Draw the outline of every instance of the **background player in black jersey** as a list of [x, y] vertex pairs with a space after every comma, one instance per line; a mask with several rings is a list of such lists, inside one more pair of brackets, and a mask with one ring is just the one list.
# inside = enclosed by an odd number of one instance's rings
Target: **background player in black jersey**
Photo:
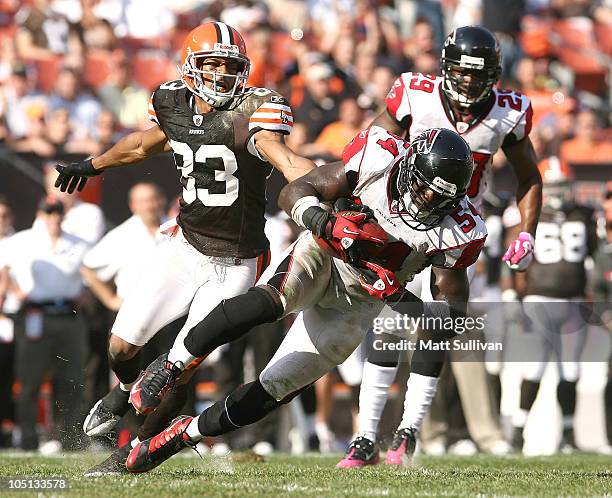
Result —
[[[293, 153], [285, 144], [283, 136], [290, 132], [293, 122], [291, 108], [282, 96], [268, 89], [246, 87], [250, 64], [243, 38], [235, 29], [221, 22], [208, 22], [188, 33], [183, 46], [181, 64], [181, 79], [162, 84], [152, 94], [148, 115], [155, 125], [146, 131], [129, 134], [100, 156], [67, 166], [57, 166], [59, 176], [55, 186], [71, 193], [84, 187], [87, 178], [100, 174], [106, 169], [134, 164], [162, 152], [173, 152], [183, 188], [179, 214], [175, 222], [165, 228], [171, 238], [151, 255], [148, 266], [125, 299], [112, 328], [109, 344], [110, 364], [121, 383], [95, 405], [84, 422], [84, 431], [91, 436], [106, 434], [128, 410], [130, 390], [139, 373], [138, 353], [147, 341], [165, 325], [179, 317], [187, 315], [187, 321], [179, 334], [180, 338], [222, 300], [244, 292], [253, 285], [266, 264], [268, 242], [264, 234], [265, 183], [272, 166], [280, 170], [290, 182], [314, 168], [314, 163]], [[184, 384], [174, 389], [164, 406], [144, 422], [139, 434], [141, 438], [159, 432], [184, 404], [186, 391]], [[125, 470], [124, 462], [129, 447], [117, 452], [102, 466], [92, 471]]]
[[524, 426], [537, 395], [542, 377], [550, 356], [554, 353], [560, 379], [557, 388], [557, 396], [563, 416], [563, 434], [559, 447], [560, 452], [568, 452], [576, 449], [573, 430], [573, 421], [576, 402], [576, 384], [580, 375], [580, 358], [586, 338], [586, 323], [579, 305], [584, 301], [587, 281], [585, 261], [588, 256], [593, 254], [597, 244], [596, 225], [591, 208], [577, 204], [572, 195], [573, 174], [569, 166], [556, 157], [549, 157], [539, 164], [544, 184], [543, 197], [543, 207], [536, 234], [535, 259], [523, 276], [525, 282], [516, 282], [523, 296], [523, 308], [528, 321], [528, 332], [521, 340], [521, 349], [527, 360], [523, 365], [523, 378], [521, 386], [520, 409], [513, 417], [514, 432], [513, 445], [517, 451], [522, 451]]

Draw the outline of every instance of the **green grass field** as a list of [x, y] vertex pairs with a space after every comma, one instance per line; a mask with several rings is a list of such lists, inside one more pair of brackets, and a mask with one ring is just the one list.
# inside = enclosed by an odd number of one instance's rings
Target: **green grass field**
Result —
[[587, 454], [567, 456], [528, 458], [515, 457], [497, 458], [482, 456], [468, 458], [450, 457], [417, 457], [414, 467], [406, 469], [390, 468], [382, 465], [360, 470], [341, 470], [333, 468], [338, 457], [300, 456], [277, 455], [258, 462], [246, 456], [190, 458], [178, 456], [151, 473], [135, 476], [111, 476], [88, 479], [81, 477], [82, 472], [101, 459], [99, 454], [76, 454], [66, 457], [42, 457], [0, 453], [0, 480], [10, 477], [26, 476], [44, 478], [62, 475], [70, 480], [71, 490], [39, 493], [0, 491], [0, 496], [133, 497], [171, 498], [205, 496], [264, 497], [306, 496], [323, 497], [390, 496], [404, 497], [413, 496], [441, 497], [506, 496], [569, 497], [603, 496], [612, 497], [612, 458]]

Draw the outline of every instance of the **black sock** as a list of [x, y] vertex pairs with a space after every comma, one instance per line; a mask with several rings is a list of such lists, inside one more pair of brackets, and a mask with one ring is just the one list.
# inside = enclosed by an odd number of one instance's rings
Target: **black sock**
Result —
[[282, 315], [282, 308], [269, 292], [258, 287], [254, 287], [244, 294], [223, 301], [212, 310], [204, 319], [191, 329], [185, 338], [184, 345], [191, 354], [199, 358], [204, 357], [218, 347], [240, 338], [255, 326], [276, 321]]
[[198, 430], [202, 436], [218, 436], [258, 421], [280, 406], [289, 402], [311, 385], [305, 386], [290, 394], [278, 402], [266, 391], [259, 380], [240, 386], [223, 400], [218, 401], [199, 415]]
[[561, 409], [563, 416], [573, 416], [575, 411], [576, 401], [576, 382], [562, 380], [558, 383], [557, 390], [557, 396]]
[[126, 360], [113, 359], [109, 354], [109, 361], [111, 368], [118, 378], [123, 384], [129, 384], [135, 382], [140, 373], [140, 351], [133, 357]]
[[604, 401], [606, 421], [607, 433], [608, 441], [611, 446], [612, 444], [612, 373], [610, 373], [604, 392]]
[[200, 415], [198, 421], [198, 429], [202, 436], [218, 436], [254, 422], [258, 421], [281, 404], [265, 391], [259, 380], [243, 385], [234, 390], [228, 397], [215, 403]]
[[500, 409], [501, 403], [501, 380], [499, 374], [487, 374], [494, 398], [494, 401], [496, 405], [498, 415], [501, 411]]
[[537, 395], [539, 389], [540, 381], [532, 381], [524, 379], [521, 384], [520, 407], [523, 410], [529, 411], [532, 407]]

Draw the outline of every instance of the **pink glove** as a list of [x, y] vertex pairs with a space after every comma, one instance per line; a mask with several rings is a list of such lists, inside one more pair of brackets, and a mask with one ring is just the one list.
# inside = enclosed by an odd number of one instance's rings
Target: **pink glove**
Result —
[[515, 241], [511, 243], [506, 252], [502, 258], [512, 270], [525, 271], [533, 259], [534, 241], [532, 235], [526, 232], [521, 232]]

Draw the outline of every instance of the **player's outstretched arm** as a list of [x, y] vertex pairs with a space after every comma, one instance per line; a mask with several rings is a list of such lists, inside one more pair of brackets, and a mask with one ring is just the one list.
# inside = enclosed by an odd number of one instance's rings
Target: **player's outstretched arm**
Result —
[[137, 163], [162, 152], [171, 150], [167, 137], [158, 125], [147, 130], [133, 132], [124, 137], [106, 152], [97, 157], [88, 159], [78, 163], [73, 163], [67, 166], [58, 165], [56, 168], [59, 174], [54, 186], [71, 194], [77, 188], [80, 192], [84, 187], [88, 178], [99, 175], [106, 169], [116, 167], [125, 166]]
[[511, 146], [502, 148], [512, 166], [516, 175], [518, 183], [516, 195], [517, 203], [521, 216], [521, 229], [518, 237], [509, 247], [503, 258], [511, 269], [525, 271], [533, 258], [534, 239], [542, 204], [542, 180], [538, 169], [536, 156], [530, 139], [526, 137], [525, 139]]
[[540, 213], [542, 202], [542, 180], [537, 165], [537, 161], [531, 140], [527, 137], [526, 139], [512, 146], [503, 149], [516, 174], [518, 185], [516, 194], [518, 207], [521, 214], [521, 231], [530, 233], [534, 237]]
[[267, 130], [261, 130], [254, 135], [255, 139], [255, 146], [257, 150], [270, 164], [284, 175], [289, 183], [303, 176], [316, 167], [315, 163], [309, 159], [298, 155], [287, 146], [284, 141], [284, 135], [280, 133]]

